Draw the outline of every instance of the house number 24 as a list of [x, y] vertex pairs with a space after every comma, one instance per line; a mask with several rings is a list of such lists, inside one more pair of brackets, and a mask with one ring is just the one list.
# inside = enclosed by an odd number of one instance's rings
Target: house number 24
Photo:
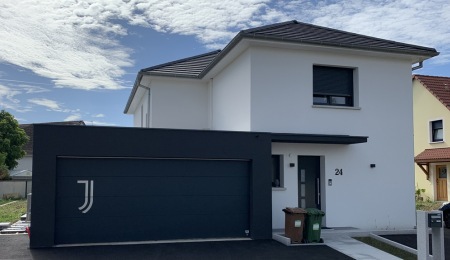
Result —
[[341, 169], [336, 168], [335, 171], [335, 175], [343, 175], [343, 170]]

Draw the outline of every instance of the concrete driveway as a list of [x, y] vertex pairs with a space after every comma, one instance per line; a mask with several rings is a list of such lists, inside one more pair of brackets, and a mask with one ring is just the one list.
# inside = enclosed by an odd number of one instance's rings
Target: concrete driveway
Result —
[[313, 260], [318, 259], [353, 259], [325, 245], [303, 246], [288, 247], [274, 240], [255, 240], [216, 242], [203, 242], [160, 244], [123, 245], [107, 246], [52, 248], [40, 249], [29, 249], [29, 240], [27, 235], [2, 235], [0, 238], [0, 259], [40, 259], [50, 260], [53, 259], [81, 259], [85, 260], [92, 259], [98, 260], [103, 259], [207, 259], [309, 259]]

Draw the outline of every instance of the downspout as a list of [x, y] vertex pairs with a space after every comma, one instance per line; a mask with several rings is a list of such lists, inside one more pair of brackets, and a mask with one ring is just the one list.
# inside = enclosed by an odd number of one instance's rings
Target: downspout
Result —
[[150, 88], [146, 89], [148, 90], [148, 99], [147, 114], [147, 118], [146, 127], [149, 128], [150, 128], [150, 96], [151, 98]]
[[412, 67], [412, 71], [422, 68], [423, 68], [423, 61], [420, 61], [418, 65], [414, 67]]

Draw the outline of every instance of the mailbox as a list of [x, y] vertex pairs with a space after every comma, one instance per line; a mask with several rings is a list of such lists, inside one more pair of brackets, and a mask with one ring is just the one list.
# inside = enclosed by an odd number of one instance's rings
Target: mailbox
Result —
[[428, 227], [433, 228], [437, 228], [435, 227], [441, 228], [442, 226], [442, 214], [440, 213], [429, 213], [428, 216]]

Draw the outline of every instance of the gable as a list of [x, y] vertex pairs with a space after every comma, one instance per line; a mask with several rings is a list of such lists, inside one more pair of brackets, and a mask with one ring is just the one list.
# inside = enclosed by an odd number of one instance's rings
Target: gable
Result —
[[427, 89], [432, 95], [448, 109], [450, 110], [450, 77], [429, 76], [425, 75], [414, 75], [412, 80], [416, 80], [421, 83], [421, 85]]

